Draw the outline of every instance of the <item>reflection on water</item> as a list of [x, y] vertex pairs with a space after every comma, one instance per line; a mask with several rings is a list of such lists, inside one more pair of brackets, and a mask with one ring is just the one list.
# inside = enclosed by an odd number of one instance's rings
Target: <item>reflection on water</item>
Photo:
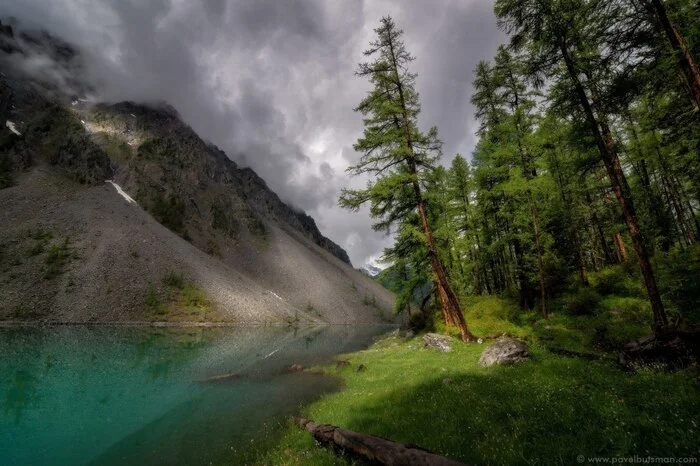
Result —
[[22, 412], [30, 403], [36, 395], [36, 389], [39, 379], [26, 370], [18, 370], [14, 372], [14, 378], [10, 372], [7, 373], [12, 381], [5, 397], [3, 405], [5, 415], [14, 418], [15, 425], [19, 425]]
[[[374, 336], [387, 328], [358, 327], [327, 327], [320, 329], [244, 328], [114, 328], [57, 327], [53, 328], [0, 328], [0, 463], [5, 464], [206, 464], [231, 457], [243, 441], [249, 439], [264, 421], [297, 410], [300, 405], [339, 387], [335, 378], [305, 373], [284, 374], [283, 369], [292, 364], [310, 365], [325, 362], [338, 353], [353, 351], [369, 344]], [[222, 383], [200, 383], [204, 379], [225, 374], [237, 374]]]

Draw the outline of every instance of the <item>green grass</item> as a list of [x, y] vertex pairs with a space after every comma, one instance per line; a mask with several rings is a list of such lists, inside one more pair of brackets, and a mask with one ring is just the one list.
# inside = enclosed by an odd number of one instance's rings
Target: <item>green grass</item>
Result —
[[[511, 367], [479, 368], [477, 359], [488, 344], [463, 344], [455, 339], [453, 352], [445, 354], [423, 348], [420, 336], [407, 340], [393, 338], [380, 341], [367, 350], [338, 357], [351, 360], [352, 367], [338, 370], [333, 365], [322, 368], [328, 373], [342, 376], [345, 390], [325, 397], [301, 410], [305, 418], [416, 445], [469, 464], [577, 464], [576, 456], [698, 456], [700, 398], [696, 374], [689, 370], [670, 374], [648, 369], [635, 373], [621, 371], [609, 357], [598, 360], [559, 356], [548, 349], [554, 347], [611, 356], [602, 342], [621, 341], [649, 330], [647, 321], [640, 325], [626, 320], [648, 312], [636, 298], [602, 298], [597, 316], [572, 316], [560, 311], [544, 322], [535, 313], [519, 315], [514, 304], [495, 297], [473, 299], [466, 310], [473, 331], [479, 335], [509, 333], [528, 340], [533, 360]], [[310, 435], [286, 421], [268, 426], [253, 445], [242, 454], [241, 461], [250, 464], [301, 465], [343, 465], [352, 463], [315, 444]], [[368, 370], [357, 373], [356, 366], [363, 363]]]
[[52, 279], [63, 273], [66, 265], [75, 257], [74, 253], [70, 247], [70, 241], [69, 237], [65, 237], [63, 242], [52, 245], [48, 251], [45, 263], [44, 276], [45, 279]]
[[183, 286], [181, 293], [181, 297], [187, 307], [201, 309], [205, 311], [207, 310], [210, 304], [206, 296], [205, 292], [196, 286], [188, 283]]
[[165, 288], [159, 292], [155, 284], [150, 283], [147, 292], [145, 306], [146, 319], [154, 320], [181, 321], [211, 321], [221, 319], [219, 315], [212, 310], [212, 305], [204, 291], [189, 280], [181, 273], [170, 271], [161, 280]]
[[28, 256], [31, 257], [37, 256], [45, 252], [47, 246], [51, 239], [53, 239], [53, 232], [46, 230], [41, 229], [43, 228], [39, 228], [35, 230], [31, 230], [27, 231], [27, 237], [35, 241], [34, 243], [27, 251]]
[[165, 309], [158, 295], [156, 287], [150, 282], [148, 287], [145, 301], [145, 305], [147, 313], [158, 315], [164, 313]]

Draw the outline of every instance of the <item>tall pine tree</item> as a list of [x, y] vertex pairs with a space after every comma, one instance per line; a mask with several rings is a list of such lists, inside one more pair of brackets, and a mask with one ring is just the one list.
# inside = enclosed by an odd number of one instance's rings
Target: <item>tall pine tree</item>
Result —
[[369, 79], [373, 87], [355, 110], [364, 114], [364, 133], [354, 146], [355, 150], [363, 154], [359, 162], [346, 170], [353, 175], [368, 174], [373, 176], [364, 190], [343, 189], [339, 202], [342, 207], [356, 210], [368, 201], [371, 205], [371, 216], [379, 220], [374, 224], [375, 229], [387, 230], [393, 225], [400, 224], [414, 212], [418, 213], [420, 220], [420, 229], [427, 251], [437, 290], [446, 318], [458, 327], [464, 342], [474, 339], [466, 324], [457, 296], [448, 280], [447, 273], [439, 255], [435, 238], [429, 220], [425, 184], [441, 151], [436, 127], [425, 133], [418, 128], [417, 119], [420, 109], [419, 96], [415, 89], [416, 74], [410, 72], [408, 68], [414, 57], [409, 54], [401, 38], [403, 33], [389, 16], [381, 19], [381, 26], [376, 29], [377, 39], [371, 42], [365, 56], [374, 58], [372, 62], [360, 63], [356, 75]]

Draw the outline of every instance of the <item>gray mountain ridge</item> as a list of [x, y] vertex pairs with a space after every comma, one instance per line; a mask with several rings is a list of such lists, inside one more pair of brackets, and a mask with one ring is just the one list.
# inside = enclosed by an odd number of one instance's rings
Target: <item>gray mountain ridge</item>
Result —
[[[91, 87], [75, 76], [82, 68], [80, 54], [69, 45], [45, 32], [33, 35], [15, 33], [12, 27], [0, 24], [0, 117], [3, 124], [0, 140], [0, 284], [5, 300], [0, 303], [0, 321], [92, 322], [123, 321], [225, 321], [253, 323], [352, 322], [377, 323], [390, 316], [394, 296], [352, 268], [346, 251], [320, 233], [312, 217], [284, 203], [252, 169], [239, 167], [222, 150], [200, 138], [168, 104], [124, 102], [111, 104], [87, 102]], [[51, 68], [29, 74], [22, 65], [24, 58], [39, 54], [50, 58]]]

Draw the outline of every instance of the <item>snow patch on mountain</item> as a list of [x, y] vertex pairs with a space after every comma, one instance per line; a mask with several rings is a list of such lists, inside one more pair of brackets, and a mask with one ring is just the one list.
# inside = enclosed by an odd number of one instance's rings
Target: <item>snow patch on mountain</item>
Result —
[[13, 133], [17, 135], [17, 136], [21, 136], [21, 134], [16, 128], [14, 123], [8, 120], [7, 119], [6, 124], [7, 128]]
[[138, 205], [135, 200], [128, 195], [119, 185], [115, 183], [111, 180], [106, 180], [106, 182], [112, 184], [120, 195], [129, 203], [133, 203]]

